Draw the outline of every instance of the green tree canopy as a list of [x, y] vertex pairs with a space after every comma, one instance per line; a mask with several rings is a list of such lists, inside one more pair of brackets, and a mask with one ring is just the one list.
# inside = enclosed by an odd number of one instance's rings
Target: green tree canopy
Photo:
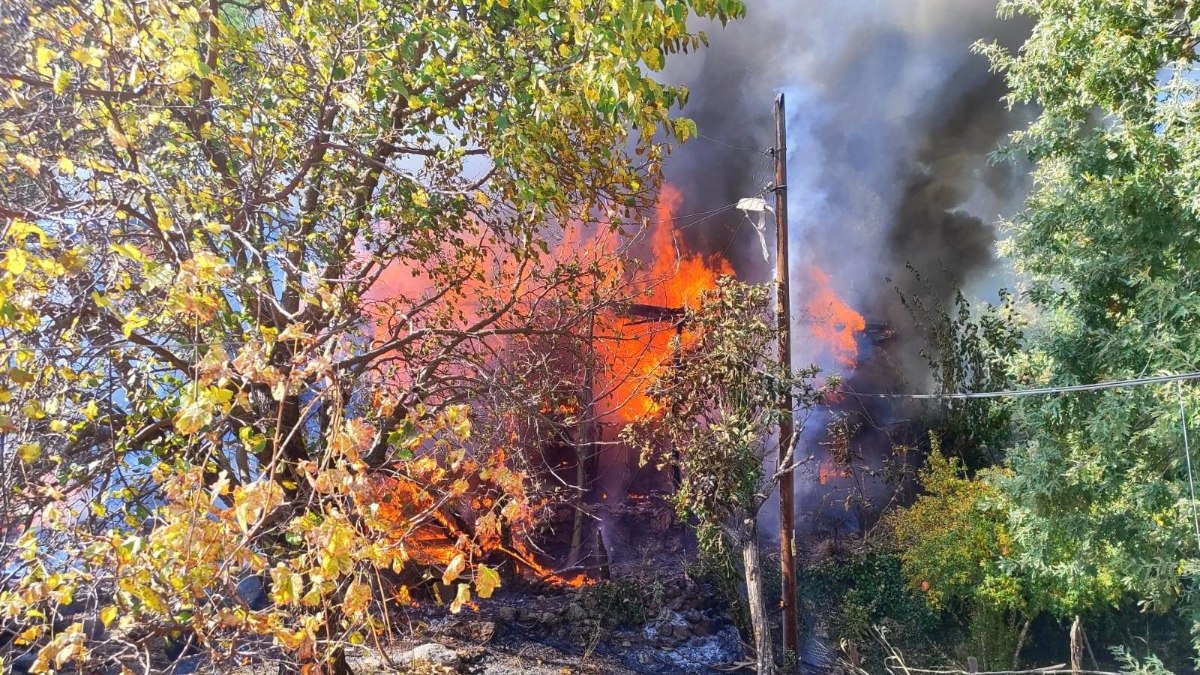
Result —
[[[1001, 1], [1002, 15], [1027, 14], [1034, 22], [1031, 36], [1019, 51], [1010, 53], [993, 44], [980, 47], [1006, 75], [1013, 102], [1035, 104], [1041, 113], [1015, 140], [1014, 151], [1028, 153], [1036, 163], [1033, 191], [1006, 244], [1039, 315], [1028, 352], [1018, 361], [1017, 378], [1032, 385], [1066, 385], [1197, 370], [1200, 365], [1200, 183], [1200, 136], [1196, 46], [1200, 28], [1200, 9], [1194, 3], [1171, 0], [1076, 0], [1059, 2]], [[1008, 524], [1020, 565], [1034, 586], [1049, 589], [1051, 607], [1064, 615], [1136, 600], [1157, 611], [1193, 601], [1192, 571], [1198, 554], [1181, 433], [1179, 392], [1172, 385], [1023, 399], [1015, 412], [1019, 442], [1007, 453], [1010, 473], [993, 478], [1009, 504]], [[1200, 420], [1200, 396], [1192, 385], [1181, 387], [1190, 427]]]

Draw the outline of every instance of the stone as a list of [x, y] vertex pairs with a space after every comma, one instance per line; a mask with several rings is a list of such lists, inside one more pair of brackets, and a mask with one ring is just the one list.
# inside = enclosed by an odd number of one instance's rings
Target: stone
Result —
[[461, 663], [461, 659], [456, 651], [437, 643], [426, 643], [402, 654], [399, 659], [401, 663], [413, 664], [417, 663], [449, 669], [457, 669]]
[[689, 627], [685, 625], [675, 625], [672, 629], [672, 635], [676, 640], [683, 641], [688, 639], [691, 635], [691, 631]]
[[584, 608], [577, 604], [571, 603], [573, 604], [568, 605], [564, 614], [566, 620], [573, 622], [580, 622], [587, 618], [588, 614]]
[[266, 609], [270, 604], [266, 589], [262, 579], [259, 575], [248, 574], [240, 579], [236, 587], [236, 591], [239, 598], [247, 604], [251, 610], [259, 610]]
[[502, 606], [497, 609], [496, 615], [499, 620], [509, 622], [515, 621], [517, 618], [517, 609], [509, 606]]

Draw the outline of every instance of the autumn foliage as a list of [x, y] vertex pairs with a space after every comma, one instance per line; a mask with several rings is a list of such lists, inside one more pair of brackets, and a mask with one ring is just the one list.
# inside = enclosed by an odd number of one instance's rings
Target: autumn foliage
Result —
[[[269, 659], [309, 671], [345, 672], [348, 646], [372, 643], [389, 628], [385, 603], [412, 600], [417, 590], [381, 581], [420, 566], [434, 570], [433, 594], [455, 611], [502, 583], [490, 555], [519, 539], [536, 511], [536, 478], [499, 439], [508, 411], [536, 409], [546, 389], [509, 387], [502, 351], [535, 335], [578, 336], [581, 322], [614, 299], [597, 260], [550, 254], [556, 232], [636, 230], [653, 199], [665, 137], [687, 140], [695, 124], [670, 115], [687, 93], [654, 79], [666, 54], [703, 44], [689, 18], [737, 18], [744, 8], [732, 0], [681, 0], [662, 3], [495, 2], [351, 3], [125, 2], [78, 4], [16, 0], [0, 8], [0, 132], [2, 253], [0, 279], [0, 426], [4, 445], [0, 659], [38, 671], [143, 667], [172, 639], [208, 653], [217, 668], [245, 659]], [[262, 579], [266, 600], [259, 602], [238, 589], [247, 578]]]

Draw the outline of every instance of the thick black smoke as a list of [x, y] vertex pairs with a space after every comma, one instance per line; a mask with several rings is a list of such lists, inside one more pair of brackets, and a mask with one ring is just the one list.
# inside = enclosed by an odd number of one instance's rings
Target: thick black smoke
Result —
[[[1026, 114], [1005, 108], [1003, 79], [970, 46], [977, 40], [997, 40], [1010, 47], [1023, 41], [1028, 26], [995, 18], [995, 0], [750, 0], [746, 20], [709, 29], [710, 49], [672, 61], [667, 80], [684, 82], [692, 93], [685, 114], [697, 121], [702, 137], [681, 148], [667, 165], [667, 177], [686, 195], [681, 214], [708, 212], [761, 192], [772, 179], [770, 158], [761, 152], [774, 142], [773, 99], [779, 91], [787, 96], [793, 308], [802, 307], [813, 290], [808, 271], [814, 265], [827, 272], [837, 293], [870, 321], [889, 324], [897, 337], [881, 347], [866, 344], [857, 369], [849, 373], [820, 345], [806, 337], [805, 316], [794, 316], [793, 349], [797, 363], [813, 362], [834, 373], [841, 369], [858, 391], [926, 390], [931, 383], [920, 351], [926, 342], [897, 297], [923, 295], [927, 302], [950, 302], [957, 289], [986, 299], [1012, 280], [995, 255], [999, 219], [1016, 211], [1026, 191], [1023, 168], [989, 161], [1011, 132], [1026, 122]], [[743, 213], [734, 210], [682, 220], [686, 239], [697, 250], [725, 253], [744, 280], [771, 280], [775, 261], [764, 262], [756, 233]], [[877, 431], [910, 412], [880, 405], [862, 411]], [[815, 419], [806, 437], [807, 449], [820, 456], [824, 427]], [[863, 441], [879, 453], [891, 447], [887, 438], [869, 439], [872, 429], [865, 429]], [[813, 494], [801, 492], [801, 505], [812, 505]]]
[[[1026, 189], [1018, 167], [988, 161], [1024, 117], [1005, 108], [1003, 79], [970, 46], [977, 40], [998, 40], [1009, 45], [1019, 42], [1027, 30], [1021, 23], [996, 19], [994, 0], [854, 0], [832, 3], [821, 0], [750, 0], [747, 19], [710, 30], [711, 49], [672, 61], [669, 79], [686, 82], [692, 96], [685, 113], [697, 121], [702, 137], [680, 149], [667, 167], [668, 179], [685, 193], [684, 214], [707, 212], [761, 192], [772, 179], [771, 159], [762, 152], [774, 142], [773, 97], [779, 91], [787, 96], [793, 285], [801, 305], [809, 266], [817, 265], [829, 273], [839, 294], [870, 319], [892, 323], [902, 339], [891, 347], [902, 374], [921, 387], [917, 340], [906, 342], [908, 317], [896, 301], [896, 287], [907, 294], [930, 293], [945, 302], [961, 287], [986, 295], [1006, 280], [1004, 270], [995, 268], [998, 217], [1014, 212]], [[763, 261], [756, 233], [745, 215], [735, 210], [682, 220], [691, 246], [730, 257], [742, 279], [770, 280], [774, 263]], [[820, 349], [797, 343], [797, 358], [833, 368]], [[916, 285], [910, 266], [925, 279]]]

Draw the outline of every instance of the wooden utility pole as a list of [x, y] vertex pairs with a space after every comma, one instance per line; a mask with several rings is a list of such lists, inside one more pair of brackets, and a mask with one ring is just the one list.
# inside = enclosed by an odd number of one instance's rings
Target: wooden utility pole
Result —
[[[792, 467], [796, 459], [788, 451], [793, 448], [794, 427], [791, 392], [789, 388], [782, 394], [780, 402], [782, 413], [779, 426], [779, 461], [783, 470], [779, 482], [780, 524], [780, 556], [782, 587], [781, 597], [783, 645], [785, 652], [794, 655], [799, 670], [797, 595], [796, 571], [794, 557], [794, 479]], [[775, 207], [777, 242], [777, 257], [776, 279], [777, 287], [776, 308], [779, 336], [779, 359], [786, 378], [791, 378], [790, 297], [788, 251], [786, 142], [785, 99], [781, 92], [775, 99], [776, 140], [773, 152], [775, 163]]]

